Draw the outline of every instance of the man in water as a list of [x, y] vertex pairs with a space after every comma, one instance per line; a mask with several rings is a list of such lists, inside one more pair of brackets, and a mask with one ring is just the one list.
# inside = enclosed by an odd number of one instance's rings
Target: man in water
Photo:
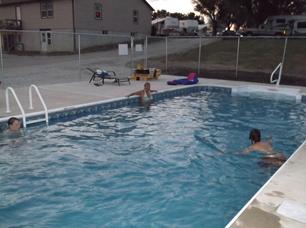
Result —
[[271, 139], [267, 141], [261, 141], [261, 134], [260, 130], [256, 129], [253, 129], [250, 131], [249, 138], [251, 142], [251, 145], [244, 150], [244, 153], [248, 153], [252, 152], [257, 151], [263, 154], [262, 163], [266, 165], [276, 165], [281, 166], [286, 160], [285, 156], [284, 155], [273, 150], [272, 145], [272, 139]]
[[130, 94], [126, 97], [129, 97], [134, 95], [138, 95], [140, 100], [140, 104], [144, 105], [146, 104], [150, 104], [153, 100], [153, 98], [151, 94], [153, 92], [157, 92], [157, 90], [151, 90], [150, 87], [150, 83], [148, 82], [147, 81], [144, 85], [144, 89]]
[[20, 129], [21, 124], [19, 119], [15, 117], [11, 117], [10, 119], [9, 117], [7, 124], [8, 122], [8, 127], [7, 131], [13, 133], [17, 133], [21, 130]]

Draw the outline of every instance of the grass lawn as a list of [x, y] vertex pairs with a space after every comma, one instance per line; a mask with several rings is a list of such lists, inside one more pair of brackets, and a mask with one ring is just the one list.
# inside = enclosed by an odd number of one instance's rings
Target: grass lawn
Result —
[[[272, 71], [282, 60], [283, 53], [284, 49], [285, 39], [267, 39], [257, 38], [241, 38], [240, 45], [238, 75], [240, 75], [240, 79], [245, 80], [241, 77], [254, 77], [256, 78], [250, 81], [261, 81], [268, 82]], [[224, 38], [210, 44], [202, 46], [201, 59], [201, 73], [203, 72], [205, 76], [230, 79], [236, 79], [235, 71], [237, 51], [237, 39]], [[293, 83], [296, 78], [305, 80], [305, 86], [306, 84], [306, 66], [305, 62], [306, 56], [306, 39], [288, 39], [284, 69], [283, 68], [284, 81], [286, 77], [290, 82], [287, 84], [297, 84]], [[168, 73], [183, 75], [191, 71], [197, 71], [197, 67], [199, 51], [198, 47], [182, 52], [168, 55]], [[164, 57], [150, 58], [149, 61], [150, 65], [161, 66], [162, 69], [165, 61]], [[221, 76], [225, 74], [229, 75], [230, 78]], [[219, 70], [221, 75], [220, 77], [217, 75]], [[262, 79], [257, 80], [256, 77], [262, 77]]]

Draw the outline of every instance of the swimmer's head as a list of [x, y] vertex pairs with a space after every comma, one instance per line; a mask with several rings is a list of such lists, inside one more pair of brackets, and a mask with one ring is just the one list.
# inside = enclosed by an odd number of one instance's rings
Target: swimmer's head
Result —
[[10, 119], [9, 117], [7, 124], [8, 122], [8, 126], [9, 130], [14, 131], [18, 131], [20, 128], [20, 123], [19, 119], [15, 117], [11, 117]]
[[150, 83], [148, 82], [147, 81], [144, 85], [144, 90], [149, 91], [150, 91]]
[[261, 140], [261, 135], [260, 130], [256, 129], [253, 129], [250, 131], [249, 138], [251, 140], [252, 144], [255, 143], [260, 142]]

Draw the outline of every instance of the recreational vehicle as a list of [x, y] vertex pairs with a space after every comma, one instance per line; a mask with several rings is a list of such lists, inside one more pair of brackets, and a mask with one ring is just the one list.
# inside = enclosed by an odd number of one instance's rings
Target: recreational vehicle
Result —
[[306, 19], [302, 20], [290, 21], [288, 27], [287, 25], [287, 29], [285, 31], [285, 35], [300, 36], [306, 36]]
[[241, 33], [244, 35], [270, 35], [268, 36], [275, 35], [286, 35], [286, 30], [288, 30], [287, 28], [294, 25], [296, 20], [297, 21], [301, 21], [306, 20], [306, 15], [280, 15], [276, 16], [271, 16], [267, 18], [263, 24], [258, 27], [260, 28], [247, 28], [242, 30]]
[[179, 21], [177, 18], [171, 17], [166, 17], [164, 18], [159, 18], [152, 21], [152, 35], [166, 35], [164, 36], [173, 35], [179, 35]]
[[179, 27], [182, 35], [196, 35], [198, 30], [198, 26], [199, 24], [197, 20], [180, 20], [179, 23]]

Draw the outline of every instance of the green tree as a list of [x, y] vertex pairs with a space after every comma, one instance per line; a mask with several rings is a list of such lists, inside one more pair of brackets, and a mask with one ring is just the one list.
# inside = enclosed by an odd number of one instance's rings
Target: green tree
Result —
[[203, 19], [200, 15], [197, 15], [193, 12], [191, 12], [185, 15], [186, 16], [185, 19], [196, 20], [200, 23], [198, 24], [204, 24], [204, 20]]
[[170, 16], [176, 18], [180, 19], [178, 20], [182, 20], [186, 19], [186, 15], [181, 13], [176, 12], [174, 13], [170, 13]]
[[300, 14], [306, 11], [306, 0], [191, 0], [194, 5], [194, 9], [204, 15], [208, 16], [212, 23], [213, 30], [213, 34], [216, 34], [216, 31], [218, 22], [221, 22], [227, 25], [228, 29], [233, 22], [239, 26], [243, 24], [250, 26], [257, 26], [262, 23], [268, 16], [279, 15], [291, 15]]
[[204, 22], [204, 20], [198, 15], [197, 15], [193, 12], [191, 12], [187, 14], [183, 14], [178, 12], [172, 13], [169, 12], [165, 10], [160, 10], [153, 12], [152, 16], [152, 20], [159, 18], [164, 18], [168, 16], [174, 17], [179, 19], [180, 20], [184, 20], [188, 19], [193, 20], [197, 20], [198, 22], [203, 24]]
[[218, 22], [220, 15], [220, 10], [222, 6], [223, 0], [192, 0], [192, 2], [194, 6], [194, 10], [206, 16], [210, 19], [212, 26], [213, 31], [213, 35], [216, 35]]
[[170, 15], [170, 13], [165, 10], [156, 10], [158, 11], [154, 11], [152, 15], [152, 20], [159, 18], [163, 18]]
[[249, 25], [252, 22], [256, 25], [258, 25], [262, 23], [268, 16], [279, 15], [294, 15], [303, 13], [305, 9], [306, 0], [247, 0], [252, 2], [251, 5], [251, 12], [250, 12], [253, 16], [252, 21], [251, 21], [247, 21]]

